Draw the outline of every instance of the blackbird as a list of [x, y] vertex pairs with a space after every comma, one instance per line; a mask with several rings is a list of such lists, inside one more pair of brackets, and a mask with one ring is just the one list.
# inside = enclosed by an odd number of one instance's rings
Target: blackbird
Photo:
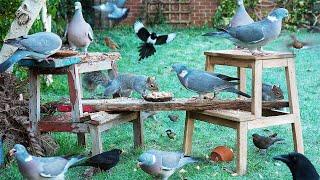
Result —
[[289, 168], [292, 174], [292, 179], [295, 180], [319, 180], [320, 177], [312, 163], [311, 163], [309, 159], [302, 154], [294, 152], [287, 154], [285, 154], [273, 157], [274, 160], [278, 160], [284, 162]]
[[270, 146], [279, 141], [282, 141], [285, 140], [281, 138], [277, 138], [277, 134], [275, 133], [269, 136], [262, 136], [258, 134], [254, 134], [252, 135], [253, 139], [253, 142], [256, 147], [260, 150], [267, 150]]
[[72, 167], [81, 166], [90, 166], [98, 168], [101, 170], [106, 171], [114, 167], [118, 163], [120, 159], [120, 155], [122, 154], [122, 150], [118, 149], [113, 149], [113, 150], [101, 153], [97, 155], [91, 157], [72, 166]]

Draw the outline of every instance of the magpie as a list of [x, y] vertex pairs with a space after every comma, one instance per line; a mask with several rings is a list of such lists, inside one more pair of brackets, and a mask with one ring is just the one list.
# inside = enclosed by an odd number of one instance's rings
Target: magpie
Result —
[[176, 36], [176, 34], [175, 33], [171, 33], [167, 35], [159, 35], [159, 36], [154, 32], [150, 33], [139, 20], [134, 23], [134, 30], [140, 40], [141, 40], [145, 43], [143, 43], [138, 47], [139, 51], [139, 57], [140, 55], [139, 61], [141, 61], [143, 59], [153, 55], [156, 51], [154, 45], [160, 45], [168, 43], [172, 41]]

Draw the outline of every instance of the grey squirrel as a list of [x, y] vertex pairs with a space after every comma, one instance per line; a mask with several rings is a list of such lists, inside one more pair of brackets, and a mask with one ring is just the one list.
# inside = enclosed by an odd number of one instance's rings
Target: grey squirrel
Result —
[[271, 101], [280, 100], [284, 99], [283, 92], [281, 88], [279, 87], [281, 86], [271, 85], [263, 83], [262, 86], [262, 100], [265, 101]]
[[110, 78], [105, 74], [101, 71], [96, 71], [92, 72], [84, 73], [82, 79], [82, 84], [85, 90], [86, 90], [92, 93], [93, 92], [94, 92], [99, 85], [106, 87], [108, 84], [110, 80]]
[[146, 95], [148, 90], [149, 91], [158, 91], [158, 85], [156, 81], [155, 77], [148, 77], [143, 75], [127, 74], [118, 74], [118, 76], [116, 77], [111, 81], [109, 83], [106, 87], [104, 93], [105, 96], [111, 96], [117, 94], [118, 94], [122, 97], [127, 97], [131, 96], [132, 92], [135, 91], [141, 95], [142, 96]]

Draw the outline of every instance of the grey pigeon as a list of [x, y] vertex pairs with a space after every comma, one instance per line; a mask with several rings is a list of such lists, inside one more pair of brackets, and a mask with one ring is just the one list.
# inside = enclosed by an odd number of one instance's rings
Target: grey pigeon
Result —
[[106, 3], [95, 6], [93, 6], [93, 8], [102, 12], [106, 13], [108, 19], [113, 20], [119, 21], [125, 19], [127, 16], [130, 10], [129, 8], [124, 8], [125, 1], [119, 1], [115, 2], [111, 1], [107, 1]]
[[33, 156], [29, 154], [24, 146], [19, 144], [16, 144], [12, 150], [10, 150], [10, 154], [15, 156], [15, 157], [17, 161], [18, 167], [21, 174], [24, 178], [30, 180], [51, 179], [62, 180], [64, 179], [64, 175], [67, 171], [70, 166], [84, 159], [85, 158], [79, 157], [72, 157], [68, 159], [63, 157], [39, 157]]
[[239, 83], [235, 82], [230, 82], [223, 80], [218, 77], [211, 74], [209, 72], [188, 68], [184, 65], [180, 64], [174, 64], [172, 67], [175, 72], [176, 72], [179, 79], [182, 85], [187, 89], [195, 92], [199, 94], [200, 96], [201, 97], [207, 93], [224, 91], [229, 92], [235, 93], [246, 97], [250, 98], [251, 96], [247, 94], [240, 91], [234, 87]]
[[55, 53], [61, 48], [62, 42], [61, 38], [57, 35], [53, 33], [49, 32], [41, 32], [30, 35], [22, 36], [17, 38], [4, 40], [4, 43], [7, 44], [17, 47], [18, 49], [16, 52], [0, 65], [0, 73], [4, 72], [5, 71], [14, 64], [24, 58], [29, 57], [39, 61], [45, 60], [47, 57]]
[[243, 0], [236, 0], [237, 5], [237, 9], [235, 14], [232, 18], [230, 22], [229, 27], [234, 27], [246, 25], [253, 23], [254, 21], [247, 12], [244, 6], [244, 4]]
[[90, 44], [93, 40], [93, 31], [91, 27], [84, 19], [82, 13], [82, 7], [80, 2], [75, 2], [75, 12], [73, 17], [67, 28], [67, 36], [69, 44], [74, 51], [78, 48], [83, 48], [85, 53], [87, 53], [87, 50]]
[[267, 83], [263, 83], [262, 86], [262, 100], [264, 101], [268, 101], [283, 100], [284, 98], [283, 92], [281, 88], [280, 87], [280, 86], [265, 84]]
[[117, 7], [122, 8], [124, 7], [127, 1], [128, 0], [114, 0], [114, 1], [117, 6]]
[[194, 163], [198, 161], [190, 157], [185, 157], [183, 153], [177, 152], [170, 152], [155, 150], [152, 149], [145, 152], [138, 158], [138, 164], [144, 172], [145, 172], [157, 178], [162, 178], [160, 179], [164, 180], [168, 179], [177, 169], [179, 169], [185, 165], [190, 163]]
[[230, 27], [226, 29], [222, 29], [222, 32], [212, 32], [204, 34], [204, 36], [218, 36], [226, 38], [232, 41], [236, 46], [246, 48], [254, 55], [256, 50], [261, 51], [261, 47], [274, 40], [277, 39], [280, 34], [282, 26], [282, 19], [289, 16], [288, 10], [283, 8], [279, 8], [272, 11], [265, 19], [246, 25], [235, 27]]

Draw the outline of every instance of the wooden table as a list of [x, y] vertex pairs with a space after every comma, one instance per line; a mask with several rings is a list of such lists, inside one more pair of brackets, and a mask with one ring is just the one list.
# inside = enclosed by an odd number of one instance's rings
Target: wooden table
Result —
[[[76, 127], [80, 124], [80, 119], [83, 115], [82, 104], [82, 92], [80, 75], [81, 73], [104, 70], [112, 69], [116, 62], [120, 57], [119, 53], [113, 52], [115, 53], [90, 53], [87, 55], [77, 55], [69, 57], [54, 58], [53, 60], [38, 62], [34, 60], [30, 59], [21, 60], [19, 63], [20, 66], [28, 67], [29, 71], [29, 91], [30, 95], [29, 104], [29, 118], [31, 122], [31, 127], [33, 131], [38, 132], [38, 128], [41, 123], [40, 118], [40, 75], [45, 74], [67, 74], [68, 78], [69, 91], [72, 108], [72, 112], [71, 116], [72, 120], [72, 123], [76, 123]], [[81, 131], [79, 131], [78, 136], [78, 143], [81, 145], [85, 145], [85, 134]], [[61, 127], [55, 126], [56, 129], [66, 130], [66, 127], [60, 126]]]

